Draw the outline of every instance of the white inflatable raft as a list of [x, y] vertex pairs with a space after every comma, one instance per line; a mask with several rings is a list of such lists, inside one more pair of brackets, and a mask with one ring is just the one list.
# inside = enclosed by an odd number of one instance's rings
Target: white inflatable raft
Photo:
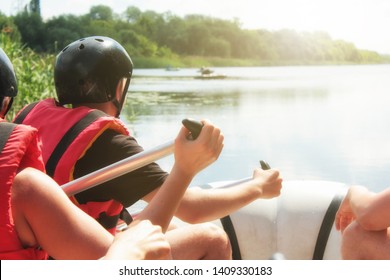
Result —
[[[271, 199], [260, 199], [222, 219], [214, 222], [225, 229], [231, 241], [233, 250], [233, 259], [245, 259], [250, 260], [259, 259], [270, 259], [277, 253], [282, 254], [285, 259], [294, 260], [327, 259], [337, 260], [341, 258], [340, 253], [341, 233], [335, 230], [334, 218], [338, 208], [347, 190], [347, 186], [341, 183], [322, 181], [284, 181], [281, 196]], [[228, 187], [229, 182], [216, 182], [206, 186], [214, 188], [221, 187]]]

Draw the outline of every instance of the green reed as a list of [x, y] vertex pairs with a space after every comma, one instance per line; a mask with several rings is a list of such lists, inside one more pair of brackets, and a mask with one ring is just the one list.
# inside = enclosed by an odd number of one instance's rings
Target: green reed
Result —
[[55, 96], [54, 85], [54, 56], [45, 54], [37, 54], [28, 47], [21, 45], [21, 43], [11, 40], [7, 34], [0, 32], [0, 46], [8, 56], [13, 64], [17, 78], [19, 91], [18, 90], [18, 95], [15, 99], [12, 108], [8, 114], [7, 119], [12, 120], [20, 109], [29, 103], [40, 100], [44, 98]]

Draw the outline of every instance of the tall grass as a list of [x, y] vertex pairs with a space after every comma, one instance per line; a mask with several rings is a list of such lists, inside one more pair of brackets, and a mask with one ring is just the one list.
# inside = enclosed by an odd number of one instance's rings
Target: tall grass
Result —
[[32, 102], [40, 100], [44, 98], [55, 96], [54, 85], [54, 61], [55, 57], [52, 55], [41, 55], [36, 53], [27, 47], [23, 46], [18, 42], [12, 41], [8, 35], [2, 32], [0, 35], [0, 46], [8, 56], [13, 64], [17, 78], [19, 91], [17, 96], [14, 100], [12, 108], [7, 116], [7, 120], [11, 121], [19, 110], [26, 105]]

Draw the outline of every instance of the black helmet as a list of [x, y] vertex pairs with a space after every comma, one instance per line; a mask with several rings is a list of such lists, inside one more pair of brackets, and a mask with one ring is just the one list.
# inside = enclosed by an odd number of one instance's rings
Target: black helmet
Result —
[[0, 47], [0, 117], [4, 117], [12, 105], [13, 98], [17, 95], [18, 90], [15, 72], [12, 64], [5, 52]]
[[[94, 36], [78, 40], [70, 44], [59, 53], [56, 59], [54, 78], [59, 104], [100, 103], [109, 101], [113, 101], [118, 110], [118, 116], [121, 109], [127, 92], [133, 69], [133, 64], [126, 50], [116, 41], [108, 37]], [[127, 79], [121, 96], [118, 101], [116, 94], [117, 86], [123, 79]]]

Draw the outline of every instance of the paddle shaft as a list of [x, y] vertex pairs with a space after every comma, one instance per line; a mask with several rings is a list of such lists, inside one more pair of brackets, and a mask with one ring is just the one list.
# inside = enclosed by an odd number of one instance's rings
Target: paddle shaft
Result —
[[[93, 172], [67, 183], [61, 186], [65, 193], [69, 196], [71, 196], [116, 178], [153, 162], [159, 159], [166, 157], [174, 152], [174, 142], [173, 140], [146, 151], [141, 152]], [[196, 139], [202, 128], [203, 124], [200, 123], [193, 120], [185, 119], [183, 123], [191, 132], [192, 138]]]
[[[252, 177], [248, 177], [246, 178], [240, 179], [235, 181], [229, 182], [223, 185], [218, 187], [219, 188], [223, 189], [224, 188], [229, 188], [234, 187], [243, 183], [251, 181], [254, 178]], [[271, 168], [269, 164], [266, 161], [260, 160], [260, 164], [262, 169], [265, 170], [269, 170]]]
[[174, 143], [175, 142], [171, 141], [164, 144], [155, 147], [147, 151], [141, 152], [117, 162], [79, 178], [65, 184], [61, 186], [65, 193], [69, 196], [71, 196], [116, 178], [153, 162], [157, 160], [165, 157], [173, 153], [174, 149]]

